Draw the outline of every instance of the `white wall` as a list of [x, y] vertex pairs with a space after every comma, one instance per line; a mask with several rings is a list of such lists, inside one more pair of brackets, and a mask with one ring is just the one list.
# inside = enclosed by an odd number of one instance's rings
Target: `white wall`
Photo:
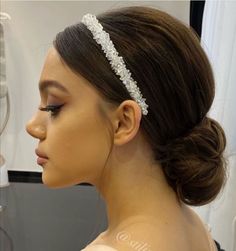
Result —
[[105, 10], [112, 8], [137, 4], [138, 5], [147, 5], [157, 7], [170, 13], [188, 24], [189, 16], [189, 1], [178, 2], [174, 1], [135, 2], [113, 1], [97, 1], [93, 2], [65, 1], [38, 1], [28, 1], [24, 2], [18, 1], [3, 1], [1, 11], [6, 12], [10, 15], [12, 19], [4, 24], [6, 45], [7, 83], [9, 88], [11, 103], [11, 112], [9, 121], [7, 127], [1, 140], [1, 151], [6, 159], [8, 164], [7, 165], [9, 170], [35, 171], [41, 172], [42, 168], [36, 164], [36, 156], [34, 152], [38, 144], [38, 140], [34, 139], [27, 134], [25, 130], [25, 125], [28, 119], [35, 113], [40, 101], [38, 89], [38, 82], [41, 70], [47, 50], [51, 45], [52, 41], [56, 34], [67, 26], [76, 23], [80, 21], [83, 15], [89, 12], [95, 14], [97, 14]]

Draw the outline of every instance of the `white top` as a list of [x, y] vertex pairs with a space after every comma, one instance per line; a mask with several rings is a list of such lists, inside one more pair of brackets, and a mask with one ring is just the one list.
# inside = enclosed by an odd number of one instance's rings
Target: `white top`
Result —
[[106, 245], [99, 244], [96, 244], [92, 245], [91, 246], [89, 245], [80, 251], [118, 251], [118, 250]]

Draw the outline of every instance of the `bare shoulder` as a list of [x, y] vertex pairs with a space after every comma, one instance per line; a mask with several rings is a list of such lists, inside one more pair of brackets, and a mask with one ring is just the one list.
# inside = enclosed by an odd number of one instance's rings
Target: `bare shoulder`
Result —
[[118, 251], [118, 250], [113, 248], [113, 247], [101, 244], [95, 244], [91, 245], [88, 245], [86, 248], [81, 250], [82, 251]]
[[[187, 251], [203, 251], [216, 250], [213, 246], [213, 241], [209, 235], [207, 235], [207, 231], [199, 216], [190, 208], [186, 206], [184, 209], [184, 217], [174, 218], [169, 222], [167, 218], [157, 222], [157, 224], [152, 221], [148, 221], [133, 225], [124, 229], [119, 229], [108, 234], [107, 231], [100, 234], [92, 244], [102, 244], [110, 246], [116, 250], [129, 251], [137, 250], [154, 251], [160, 250], [163, 251], [180, 251], [178, 250]], [[212, 244], [212, 249], [209, 248]]]

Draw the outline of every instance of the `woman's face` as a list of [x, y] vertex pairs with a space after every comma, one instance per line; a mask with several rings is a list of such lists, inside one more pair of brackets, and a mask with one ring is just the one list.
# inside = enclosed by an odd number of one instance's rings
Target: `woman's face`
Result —
[[105, 164], [111, 148], [111, 137], [108, 131], [108, 127], [104, 119], [99, 112], [98, 106], [105, 108], [103, 101], [94, 88], [92, 88], [87, 80], [74, 74], [67, 66], [62, 63], [56, 50], [52, 47], [48, 52], [42, 71], [40, 78], [40, 87], [45, 81], [58, 81], [62, 87], [66, 89], [66, 92], [54, 86], [51, 82], [40, 92], [41, 100], [40, 107], [45, 107], [49, 105], [55, 106], [62, 105], [58, 112], [37, 111], [36, 113], [26, 125], [26, 129], [29, 134], [39, 140], [38, 149], [49, 158], [43, 166], [43, 172], [42, 177], [43, 183], [49, 187], [64, 187], [74, 185], [83, 182], [94, 184], [99, 177]]

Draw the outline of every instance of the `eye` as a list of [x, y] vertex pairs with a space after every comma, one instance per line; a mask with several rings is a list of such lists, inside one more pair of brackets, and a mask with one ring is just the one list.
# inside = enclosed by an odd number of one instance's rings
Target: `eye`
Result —
[[64, 104], [60, 105], [56, 105], [58, 106], [53, 105], [49, 105], [44, 108], [39, 108], [39, 110], [44, 111], [51, 112], [51, 117], [56, 117], [60, 111], [61, 108]]

